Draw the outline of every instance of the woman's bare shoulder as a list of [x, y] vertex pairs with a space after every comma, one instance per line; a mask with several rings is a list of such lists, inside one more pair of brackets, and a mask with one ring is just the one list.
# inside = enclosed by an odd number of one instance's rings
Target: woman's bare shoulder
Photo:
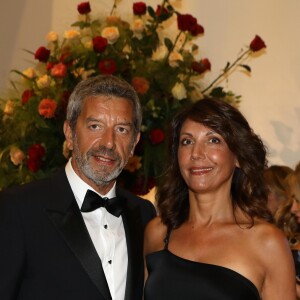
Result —
[[167, 232], [167, 227], [162, 222], [160, 217], [156, 217], [149, 222], [146, 227], [144, 235], [144, 251], [145, 255], [149, 254], [149, 253], [161, 250], [164, 248], [164, 240], [166, 236]]

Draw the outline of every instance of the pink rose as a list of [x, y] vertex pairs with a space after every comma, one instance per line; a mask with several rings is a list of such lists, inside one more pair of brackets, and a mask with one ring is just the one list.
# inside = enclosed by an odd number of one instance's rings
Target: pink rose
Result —
[[42, 99], [39, 105], [38, 110], [39, 114], [45, 118], [53, 118], [56, 110], [57, 104], [55, 100], [46, 98], [44, 99]]
[[42, 46], [43, 47], [38, 48], [36, 52], [35, 53], [34, 58], [40, 61], [41, 62], [47, 62], [50, 56], [50, 50], [49, 50], [46, 48]]

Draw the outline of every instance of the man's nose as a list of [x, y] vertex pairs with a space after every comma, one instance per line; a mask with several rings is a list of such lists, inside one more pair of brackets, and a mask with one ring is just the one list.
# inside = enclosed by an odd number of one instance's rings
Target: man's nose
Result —
[[102, 136], [102, 144], [109, 149], [114, 149], [115, 145], [115, 133], [113, 129], [109, 128], [107, 128], [104, 132]]

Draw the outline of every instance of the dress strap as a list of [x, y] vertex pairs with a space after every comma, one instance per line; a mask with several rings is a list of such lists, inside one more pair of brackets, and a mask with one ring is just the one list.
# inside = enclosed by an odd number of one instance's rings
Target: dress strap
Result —
[[171, 228], [168, 227], [166, 235], [164, 239], [164, 250], [168, 250], [169, 239], [170, 237], [171, 232]]

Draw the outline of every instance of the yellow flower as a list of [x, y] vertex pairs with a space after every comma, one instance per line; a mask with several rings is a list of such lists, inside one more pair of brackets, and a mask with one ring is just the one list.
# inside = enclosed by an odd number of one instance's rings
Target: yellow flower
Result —
[[165, 45], [161, 45], [153, 52], [152, 57], [152, 59], [155, 61], [162, 60], [167, 56], [168, 52], [168, 50], [166, 46]]
[[46, 39], [47, 41], [52, 42], [56, 42], [58, 39], [58, 34], [56, 32], [52, 31], [51, 31], [47, 34]]
[[133, 156], [129, 159], [127, 164], [124, 169], [132, 173], [141, 168], [142, 164], [141, 163], [141, 157], [135, 155]]
[[21, 164], [25, 157], [25, 155], [23, 151], [16, 147], [12, 147], [10, 151], [10, 158], [13, 164], [17, 166]]
[[181, 99], [187, 98], [187, 94], [186, 89], [183, 83], [176, 83], [172, 90], [172, 94], [174, 98], [178, 100], [183, 100]]
[[171, 53], [169, 57], [169, 65], [172, 67], [177, 67], [178, 65], [178, 61], [183, 61], [183, 57], [182, 56], [179, 52], [175, 51], [171, 52]]
[[8, 100], [6, 103], [6, 104], [3, 111], [4, 113], [4, 114], [8, 115], [12, 115], [14, 110], [14, 104], [13, 100]]
[[69, 30], [64, 32], [64, 38], [67, 39], [73, 39], [78, 36], [80, 35], [79, 31], [72, 29]]
[[112, 27], [107, 27], [103, 29], [101, 34], [102, 36], [102, 37], [106, 38], [109, 44], [114, 44], [118, 39], [120, 35], [119, 32], [118, 28], [114, 26], [110, 26]]
[[34, 68], [30, 67], [30, 68], [25, 69], [23, 72], [24, 75], [31, 79], [35, 78], [37, 75], [36, 70]]
[[49, 87], [52, 83], [51, 77], [46, 74], [42, 75], [42, 76], [38, 78], [36, 82], [39, 89], [41, 89]]

